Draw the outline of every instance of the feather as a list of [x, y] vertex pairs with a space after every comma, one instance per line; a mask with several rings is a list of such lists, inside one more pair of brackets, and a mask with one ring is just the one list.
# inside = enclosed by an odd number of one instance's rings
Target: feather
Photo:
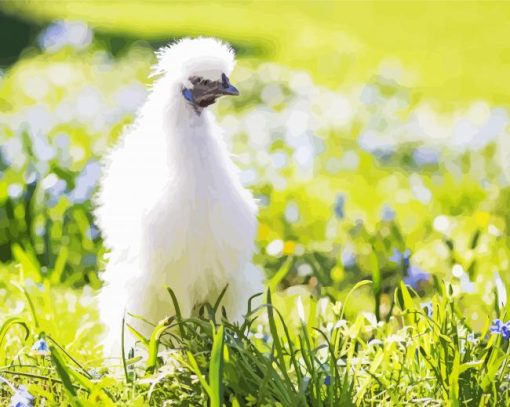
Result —
[[[109, 250], [106, 269], [103, 275], [105, 286], [99, 294], [99, 307], [101, 319], [108, 331], [104, 343], [105, 354], [119, 356], [122, 318], [125, 312], [142, 316], [154, 323], [174, 313], [165, 285], [170, 286], [176, 294], [183, 316], [189, 317], [197, 305], [206, 302], [214, 302], [224, 287], [229, 284], [223, 303], [230, 319], [239, 320], [246, 311], [248, 298], [263, 289], [261, 272], [251, 264], [257, 221], [257, 206], [251, 193], [241, 185], [236, 167], [232, 161], [214, 116], [207, 108], [199, 113], [181, 93], [189, 84], [189, 78], [195, 76], [217, 80], [230, 73], [234, 66], [234, 52], [228, 45], [211, 38], [179, 40], [160, 50], [153, 73], [157, 78], [133, 125], [126, 128], [119, 142], [104, 159], [99, 191], [95, 199], [95, 216]], [[133, 318], [129, 323], [146, 336], [150, 334], [151, 326]], [[127, 342], [132, 346], [135, 339], [130, 337]]]

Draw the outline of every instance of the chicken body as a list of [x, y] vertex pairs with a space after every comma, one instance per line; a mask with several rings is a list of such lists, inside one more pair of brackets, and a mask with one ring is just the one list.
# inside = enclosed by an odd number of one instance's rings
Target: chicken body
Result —
[[[237, 175], [237, 169], [230, 157], [212, 113], [206, 109], [196, 110], [182, 95], [182, 87], [187, 76], [198, 74], [215, 79], [230, 67], [222, 66], [221, 55], [216, 63], [209, 58], [201, 69], [199, 62], [192, 64], [192, 72], [176, 78], [169, 69], [154, 85], [152, 92], [134, 124], [124, 133], [119, 143], [105, 160], [104, 170], [97, 201], [96, 217], [110, 252], [104, 278], [106, 284], [99, 296], [100, 317], [108, 330], [104, 345], [106, 354], [119, 355], [122, 319], [125, 312], [141, 316], [154, 323], [175, 313], [166, 286], [174, 289], [183, 317], [189, 317], [197, 304], [215, 301], [225, 286], [230, 285], [222, 302], [230, 319], [239, 320], [246, 311], [248, 298], [263, 290], [261, 273], [251, 264], [257, 221], [257, 206], [250, 192], [242, 187]], [[148, 337], [153, 327], [135, 318], [128, 322], [143, 334]], [[128, 347], [133, 345], [134, 339], [130, 335], [127, 339]]]

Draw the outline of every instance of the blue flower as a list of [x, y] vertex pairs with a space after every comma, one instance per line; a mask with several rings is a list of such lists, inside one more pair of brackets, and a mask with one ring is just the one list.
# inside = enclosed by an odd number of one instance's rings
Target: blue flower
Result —
[[40, 356], [46, 356], [50, 354], [50, 351], [47, 342], [43, 339], [38, 339], [34, 344], [31, 349], [31, 353]]
[[324, 380], [324, 384], [329, 386], [331, 382], [331, 376], [329, 375], [327, 376], [326, 376]]
[[410, 264], [411, 250], [407, 249], [402, 252], [395, 248], [394, 247], [392, 256], [389, 260], [395, 263], [403, 266], [404, 270], [406, 270], [409, 268]]
[[466, 338], [468, 342], [469, 342], [476, 345], [478, 343], [478, 339], [476, 337], [474, 333], [469, 333]]
[[391, 256], [389, 260], [394, 263], [401, 265], [404, 275], [404, 282], [415, 289], [419, 288], [419, 283], [422, 281], [428, 281], [430, 277], [430, 274], [416, 266], [411, 264], [410, 258], [411, 256], [411, 252], [408, 248], [402, 252], [394, 248], [392, 258]]
[[430, 274], [423, 270], [413, 265], [411, 265], [407, 271], [407, 275], [404, 279], [405, 284], [409, 285], [415, 289], [419, 288], [419, 283], [423, 281], [428, 281], [430, 277]]
[[396, 212], [395, 211], [392, 207], [388, 205], [384, 205], [382, 210], [381, 213], [381, 218], [383, 221], [390, 222], [394, 220], [396, 216]]
[[35, 398], [28, 391], [23, 385], [20, 385], [13, 396], [11, 398], [10, 402], [9, 407], [33, 407]]
[[490, 332], [494, 334], [498, 334], [502, 335], [503, 339], [508, 340], [510, 339], [510, 321], [505, 323], [503, 322], [499, 319], [495, 319], [492, 324], [490, 328]]
[[345, 268], [349, 268], [355, 266], [356, 262], [356, 256], [354, 252], [350, 249], [345, 247], [341, 254], [341, 258], [342, 264]]

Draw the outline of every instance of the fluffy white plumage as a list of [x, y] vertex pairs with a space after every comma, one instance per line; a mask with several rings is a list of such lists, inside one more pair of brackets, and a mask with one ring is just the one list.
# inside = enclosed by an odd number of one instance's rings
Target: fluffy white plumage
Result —
[[[126, 129], [118, 145], [113, 148], [104, 163], [104, 169], [96, 204], [95, 216], [110, 252], [104, 276], [106, 284], [99, 296], [100, 316], [108, 331], [104, 344], [105, 354], [120, 356], [121, 327], [124, 311], [141, 316], [154, 323], [174, 313], [165, 284], [175, 291], [183, 316], [190, 316], [195, 305], [214, 301], [228, 282], [229, 287], [222, 303], [231, 319], [240, 319], [246, 311], [248, 297], [263, 290], [261, 272], [251, 264], [257, 221], [257, 206], [250, 192], [243, 188], [213, 115], [208, 109], [197, 112], [181, 92], [192, 85], [188, 79], [197, 76], [214, 81], [221, 80], [222, 74], [230, 75], [235, 63], [233, 50], [225, 44], [210, 37], [178, 41], [161, 50], [153, 72], [157, 77], [150, 94], [132, 126]], [[139, 320], [130, 319], [130, 324], [148, 336], [153, 328]], [[128, 345], [133, 345], [135, 338], [127, 337]]]

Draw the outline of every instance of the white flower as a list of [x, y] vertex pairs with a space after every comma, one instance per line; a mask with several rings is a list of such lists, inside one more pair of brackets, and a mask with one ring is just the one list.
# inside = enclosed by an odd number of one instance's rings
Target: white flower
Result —
[[302, 323], [305, 323], [306, 319], [305, 318], [305, 313], [304, 306], [302, 301], [301, 296], [298, 296], [296, 300], [296, 304], [297, 310], [298, 315]]
[[38, 356], [46, 356], [50, 354], [50, 351], [47, 342], [43, 339], [38, 339], [34, 344], [31, 349], [31, 353]]

